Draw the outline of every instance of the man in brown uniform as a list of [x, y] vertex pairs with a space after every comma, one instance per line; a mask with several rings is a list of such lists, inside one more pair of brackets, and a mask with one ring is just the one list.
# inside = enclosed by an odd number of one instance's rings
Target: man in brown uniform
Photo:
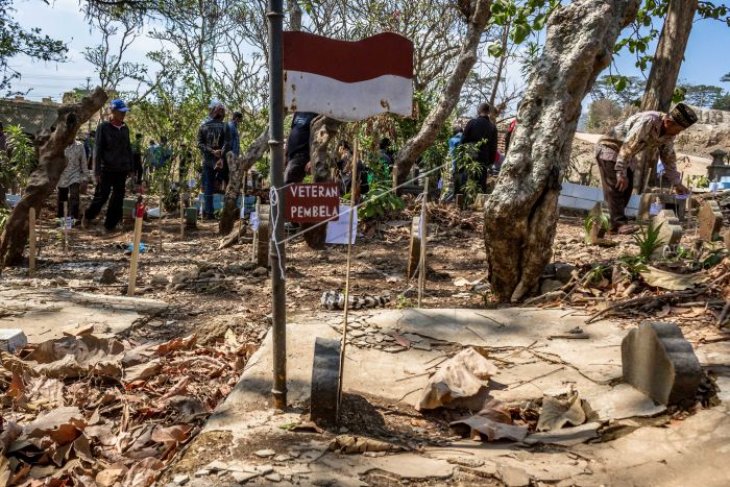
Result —
[[668, 114], [652, 111], [637, 113], [615, 127], [596, 144], [596, 157], [601, 175], [605, 200], [609, 208], [612, 232], [627, 234], [636, 231], [636, 227], [627, 224], [625, 210], [631, 196], [633, 185], [633, 175], [637, 164], [636, 155], [645, 150], [657, 149], [665, 167], [665, 176], [679, 194], [687, 194], [688, 190], [681, 182], [681, 176], [676, 167], [676, 155], [673, 144], [675, 136], [698, 121], [697, 116], [691, 108], [683, 103], [679, 103]]

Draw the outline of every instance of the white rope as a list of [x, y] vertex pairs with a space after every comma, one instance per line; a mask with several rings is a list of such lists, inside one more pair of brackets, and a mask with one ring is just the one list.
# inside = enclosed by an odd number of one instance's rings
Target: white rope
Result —
[[[279, 246], [276, 240], [276, 230], [280, 211], [277, 207], [279, 203], [278, 191], [273, 186], [270, 190], [270, 213], [273, 226], [271, 233], [271, 241], [273, 244], [277, 255], [279, 270], [282, 281], [286, 280], [285, 268], [282, 263], [282, 257]], [[285, 240], [282, 244], [285, 244]], [[281, 211], [283, 211], [282, 207]]]
[[[285, 268], [282, 264], [282, 256], [279, 248], [279, 244], [284, 245], [293, 239], [330, 222], [338, 219], [339, 215], [318, 223], [279, 242], [276, 239], [275, 231], [278, 220], [277, 216], [279, 212], [277, 208], [279, 202], [278, 191], [273, 185], [270, 189], [270, 200], [271, 222], [273, 226], [271, 233], [271, 241], [274, 245], [277, 254], [281, 279], [286, 280]], [[419, 179], [427, 176], [446, 167], [451, 165], [450, 161], [445, 163], [403, 183], [372, 199], [368, 200], [369, 203], [395, 192]], [[348, 211], [356, 211], [364, 203], [360, 203]], [[279, 188], [283, 191], [290, 186], [297, 183], [290, 183]]]

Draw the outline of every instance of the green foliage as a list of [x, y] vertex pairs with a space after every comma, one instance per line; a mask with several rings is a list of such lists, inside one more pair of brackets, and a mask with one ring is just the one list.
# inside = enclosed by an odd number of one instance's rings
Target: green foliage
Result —
[[[625, 49], [636, 56], [636, 66], [645, 72], [653, 58], [653, 53], [648, 51], [653, 41], [658, 38], [660, 31], [654, 24], [655, 19], [664, 19], [667, 13], [670, 0], [644, 0], [636, 18], [631, 27], [625, 30], [630, 33], [628, 37], [621, 39], [614, 47], [614, 52], [619, 53]], [[730, 26], [730, 8], [724, 3], [709, 1], [700, 1], [697, 12], [702, 19], [720, 20]]]
[[594, 265], [587, 273], [586, 278], [588, 283], [596, 284], [601, 282], [605, 278], [608, 271], [610, 271], [610, 267], [605, 265]]
[[[22, 26], [12, 18], [14, 0], [0, 0], [0, 89], [7, 89], [12, 81], [20, 77], [20, 73], [10, 67], [9, 60], [19, 55], [25, 55], [35, 60], [46, 61], [63, 61], [68, 48], [62, 41], [55, 40], [46, 35], [42, 35], [40, 28], [32, 28], [28, 29]], [[43, 8], [38, 5], [28, 6], [23, 8]]]
[[730, 93], [725, 93], [725, 94], [715, 99], [715, 100], [712, 106], [713, 109], [720, 110], [730, 111]]
[[591, 232], [595, 225], [600, 225], [603, 229], [607, 231], [610, 226], [610, 220], [608, 215], [603, 213], [600, 215], [588, 215], [584, 220], [584, 224], [583, 224], [585, 235], [585, 241], [589, 242]]
[[381, 217], [401, 211], [405, 206], [404, 201], [391, 191], [392, 185], [386, 181], [380, 181], [371, 183], [369, 191], [359, 208], [358, 215], [360, 219], [367, 219]]
[[474, 202], [479, 191], [479, 187], [478, 182], [482, 176], [483, 168], [476, 158], [477, 153], [482, 144], [488, 142], [485, 140], [477, 144], [461, 144], [456, 147], [455, 154], [457, 173], [462, 172], [466, 175], [467, 181], [463, 188], [466, 206], [470, 206]]
[[655, 227], [652, 221], [647, 226], [642, 228], [640, 232], [633, 237], [634, 241], [639, 247], [639, 259], [644, 263], [649, 262], [654, 252], [663, 246], [664, 244], [659, 237], [662, 223]]
[[[392, 184], [390, 170], [383, 160], [378, 156], [376, 157], [371, 157], [367, 163], [369, 170], [369, 192], [365, 195], [358, 211], [358, 215], [360, 219], [379, 218], [399, 212], [405, 207], [404, 201], [392, 191]], [[372, 143], [369, 137], [364, 134], [359, 134], [361, 147], [368, 147], [368, 142]]]
[[29, 137], [25, 134], [20, 126], [10, 125], [5, 128], [6, 140], [8, 152], [0, 152], [0, 184], [6, 188], [15, 185], [22, 187], [26, 186], [30, 175], [37, 166], [37, 161], [35, 149]]
[[684, 100], [693, 105], [706, 108], [712, 107], [724, 94], [723, 88], [718, 86], [701, 84], [699, 85], [692, 85], [686, 84], [681, 86], [684, 91]]
[[396, 309], [403, 309], [412, 308], [416, 305], [415, 304], [412, 299], [407, 298], [405, 295], [401, 294], [396, 297]]
[[621, 105], [639, 105], [641, 97], [646, 87], [646, 81], [640, 77], [616, 75], [604, 75], [596, 81], [590, 93], [593, 100], [607, 99]]
[[642, 257], [638, 256], [624, 256], [619, 259], [619, 264], [629, 273], [632, 280], [637, 279], [641, 273], [648, 271], [648, 268], [645, 261]]

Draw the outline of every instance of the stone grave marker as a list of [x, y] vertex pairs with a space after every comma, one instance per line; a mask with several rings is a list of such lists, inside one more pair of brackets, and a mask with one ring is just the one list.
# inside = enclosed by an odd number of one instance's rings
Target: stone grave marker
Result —
[[713, 200], [707, 200], [702, 203], [698, 214], [699, 234], [699, 238], [704, 241], [710, 242], [718, 238], [723, 226], [723, 215], [717, 202]]
[[666, 245], [678, 245], [683, 234], [683, 230], [679, 221], [673, 210], [663, 210], [654, 218], [653, 222], [655, 229], [661, 225], [659, 229], [659, 239]]
[[703, 376], [702, 369], [690, 343], [685, 339], [679, 327], [671, 323], [643, 323], [636, 329], [631, 330], [622, 342], [622, 365], [624, 381], [646, 394], [656, 402], [666, 405], [690, 405], [696, 401], [696, 394]]

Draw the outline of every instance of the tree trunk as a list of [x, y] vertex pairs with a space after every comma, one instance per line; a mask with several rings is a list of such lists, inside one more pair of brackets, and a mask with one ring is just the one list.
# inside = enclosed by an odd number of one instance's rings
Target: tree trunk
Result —
[[495, 105], [499, 87], [501, 81], [507, 58], [508, 47], [510, 27], [509, 21], [503, 28], [501, 39], [501, 46], [503, 50], [503, 54], [499, 60], [492, 90], [489, 101], [492, 110], [492, 114], [495, 118], [497, 115]]
[[302, 27], [302, 22], [303, 12], [298, 0], [287, 0], [287, 7], [289, 15], [290, 25], [290, 30], [295, 31], [301, 31]]
[[546, 42], [520, 106], [518, 126], [495, 188], [486, 205], [484, 226], [489, 274], [492, 290], [500, 300], [517, 302], [538, 286], [540, 275], [551, 258], [558, 214], [557, 207], [562, 172], [569, 162], [572, 142], [581, 111], [581, 103], [602, 70], [610, 64], [613, 47], [622, 28], [629, 24], [638, 12], [639, 0], [577, 0], [566, 6], [557, 8], [548, 21]]
[[74, 140], [81, 125], [91, 118], [93, 114], [103, 106], [109, 96], [100, 88], [96, 89], [90, 96], [85, 97], [78, 103], [60, 106], [55, 123], [55, 132], [43, 134], [38, 140], [39, 154], [39, 165], [32, 175], [22, 198], [10, 216], [3, 233], [0, 243], [0, 262], [3, 266], [16, 265], [22, 261], [23, 252], [28, 240], [28, 215], [31, 207], [35, 208], [37, 215], [44, 201], [54, 190], [67, 163], [64, 151]]
[[[666, 112], [670, 109], [680, 70], [695, 16], [698, 6], [698, 0], [670, 0], [662, 31], [658, 42], [641, 107], [642, 111], [661, 111]], [[634, 179], [634, 189], [641, 193], [644, 189], [651, 173], [648, 169], [654, 167], [658, 157], [656, 150], [651, 153], [645, 152], [640, 159]]]
[[[269, 132], [267, 127], [252, 143], [245, 154], [237, 158], [233, 157], [229, 160], [230, 177], [224, 198], [224, 205], [221, 214], [219, 224], [219, 233], [223, 236], [228, 235], [232, 230], [236, 221], [240, 215], [237, 209], [237, 200], [242, 193], [242, 187], [244, 176], [251, 168], [265, 153], [268, 149]], [[245, 193], [245, 188], [243, 188], [243, 193]]]
[[414, 137], [407, 141], [397, 155], [393, 172], [393, 181], [396, 186], [403, 183], [416, 160], [436, 139], [444, 124], [458, 103], [463, 85], [477, 60], [477, 52], [481, 37], [491, 16], [491, 0], [473, 0], [471, 4], [467, 33], [454, 70], [446, 83], [437, 105], [430, 112], [419, 131]]
[[[329, 150], [328, 152], [329, 145], [334, 139], [338, 133], [342, 122], [323, 116], [319, 116], [313, 120], [311, 128], [311, 134], [310, 150], [312, 173], [314, 182], [326, 182], [332, 180], [332, 169], [335, 165], [335, 161], [331, 160]], [[320, 225], [315, 228], [309, 229], [314, 225], [302, 225], [303, 230], [305, 230], [304, 237], [309, 247], [313, 249], [319, 249], [324, 248], [326, 236], [326, 225]]]

